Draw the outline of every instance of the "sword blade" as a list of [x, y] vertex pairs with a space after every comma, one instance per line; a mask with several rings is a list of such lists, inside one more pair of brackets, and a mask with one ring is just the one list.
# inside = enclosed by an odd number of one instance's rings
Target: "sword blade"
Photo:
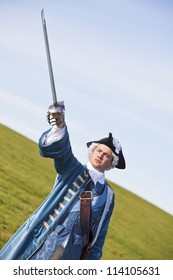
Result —
[[41, 16], [43, 28], [44, 39], [45, 43], [46, 53], [48, 65], [49, 74], [51, 87], [52, 92], [53, 104], [56, 105], [57, 103], [57, 99], [55, 85], [53, 73], [52, 63], [51, 60], [49, 44], [48, 39], [46, 23], [44, 12], [43, 8], [41, 11]]

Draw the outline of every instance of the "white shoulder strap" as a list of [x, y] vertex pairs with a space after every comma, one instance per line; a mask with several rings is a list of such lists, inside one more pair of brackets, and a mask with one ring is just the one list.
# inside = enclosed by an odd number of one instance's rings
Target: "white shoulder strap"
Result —
[[110, 206], [110, 204], [112, 200], [113, 196], [113, 192], [111, 188], [110, 188], [108, 184], [107, 196], [107, 200], [103, 211], [102, 216], [101, 218], [98, 226], [97, 229], [95, 236], [91, 244], [91, 248], [94, 245], [97, 239], [102, 226], [103, 222], [108, 211]]

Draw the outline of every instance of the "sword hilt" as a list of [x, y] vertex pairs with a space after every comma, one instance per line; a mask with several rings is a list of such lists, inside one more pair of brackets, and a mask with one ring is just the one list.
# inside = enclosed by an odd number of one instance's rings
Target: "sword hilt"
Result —
[[48, 111], [52, 114], [53, 113], [59, 113], [63, 114], [65, 110], [64, 101], [60, 101], [62, 102], [57, 102], [55, 105], [55, 103], [51, 105], [48, 107]]
[[50, 106], [49, 106], [47, 114], [47, 120], [49, 124], [53, 126], [56, 125], [59, 127], [63, 128], [65, 124], [65, 113], [64, 115], [65, 108], [64, 103], [62, 100], [60, 103], [59, 101], [56, 105], [54, 104]]

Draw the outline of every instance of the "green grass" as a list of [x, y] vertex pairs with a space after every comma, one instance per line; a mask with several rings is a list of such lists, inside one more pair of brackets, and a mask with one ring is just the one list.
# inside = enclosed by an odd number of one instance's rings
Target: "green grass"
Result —
[[125, 260], [134, 259], [143, 260], [147, 259], [150, 260], [154, 259], [173, 260], [173, 216], [172, 216], [151, 204], [130, 192], [118, 186], [111, 184], [115, 190], [116, 196], [116, 207], [112, 217], [104, 250], [103, 259], [120, 259]]
[[[45, 159], [40, 156], [38, 152], [38, 147], [36, 143], [0, 124], [0, 139], [1, 149], [0, 174], [0, 249], [5, 243], [19, 227], [40, 204], [50, 192], [53, 185], [56, 174], [54, 170], [53, 163], [50, 159]], [[172, 216], [144, 200], [114, 183], [110, 182], [111, 186], [115, 190], [116, 198], [116, 206], [111, 221], [105, 245], [102, 259], [115, 259], [124, 260], [137, 259], [141, 260], [146, 259], [158, 259], [168, 260], [173, 259], [173, 216]]]
[[0, 173], [0, 246], [1, 247], [26, 219], [38, 206], [44, 199], [50, 191], [54, 182], [55, 174], [51, 160], [42, 158], [39, 154], [37, 144], [15, 132], [1, 125], [0, 126], [0, 140], [1, 150]]

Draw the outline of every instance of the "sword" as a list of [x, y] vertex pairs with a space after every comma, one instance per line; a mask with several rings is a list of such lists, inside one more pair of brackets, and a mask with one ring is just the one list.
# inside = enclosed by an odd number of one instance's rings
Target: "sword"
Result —
[[46, 22], [44, 13], [44, 9], [41, 10], [41, 15], [43, 30], [45, 45], [47, 59], [49, 74], [51, 87], [52, 93], [53, 103], [48, 109], [50, 113], [58, 113], [58, 112], [62, 113], [65, 108], [64, 106], [64, 102], [63, 101], [59, 102], [57, 102], [57, 98], [55, 86], [53, 71], [51, 59], [50, 52], [48, 37], [47, 32]]

